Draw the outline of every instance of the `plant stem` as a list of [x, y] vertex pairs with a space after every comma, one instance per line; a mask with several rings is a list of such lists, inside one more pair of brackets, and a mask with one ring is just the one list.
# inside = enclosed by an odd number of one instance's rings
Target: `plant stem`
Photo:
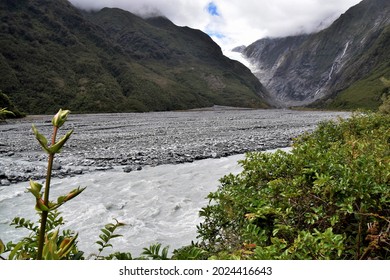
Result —
[[360, 248], [362, 227], [362, 222], [360, 219], [358, 227], [358, 235], [357, 246], [357, 250], [356, 248], [357, 252], [356, 259], [359, 260], [361, 258], [360, 253]]
[[[42, 211], [41, 220], [40, 231], [39, 235], [38, 252], [37, 259], [42, 261], [42, 256], [44, 244], [46, 227], [47, 219], [48, 215], [48, 211]], [[49, 155], [47, 171], [45, 186], [44, 198], [44, 202], [45, 206], [49, 207], [49, 196], [51, 177], [52, 169], [54, 158], [54, 153]], [[55, 143], [58, 127], [54, 126], [54, 129], [52, 137], [51, 144], [54, 145]]]

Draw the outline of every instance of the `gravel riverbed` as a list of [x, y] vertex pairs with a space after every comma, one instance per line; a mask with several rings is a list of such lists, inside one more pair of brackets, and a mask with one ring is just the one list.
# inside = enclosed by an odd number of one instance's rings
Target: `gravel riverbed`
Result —
[[[145, 166], [154, 166], [166, 164], [177, 164], [209, 158], [217, 158], [254, 151], [260, 151], [290, 146], [292, 139], [307, 131], [312, 131], [319, 122], [340, 117], [348, 117], [350, 113], [342, 112], [300, 111], [284, 110], [255, 110], [220, 107], [186, 111], [112, 114], [70, 114], [67, 122], [60, 130], [60, 136], [72, 128], [74, 132], [60, 154], [56, 156], [53, 176], [60, 178], [78, 175], [89, 172], [106, 170], [121, 167], [124, 173], [140, 170]], [[51, 121], [52, 116], [29, 116], [20, 120], [10, 120], [0, 125], [0, 185], [8, 185], [33, 179], [43, 179], [46, 172], [47, 156], [37, 143], [30, 127], [34, 123], [40, 132], [50, 139], [52, 130]]]

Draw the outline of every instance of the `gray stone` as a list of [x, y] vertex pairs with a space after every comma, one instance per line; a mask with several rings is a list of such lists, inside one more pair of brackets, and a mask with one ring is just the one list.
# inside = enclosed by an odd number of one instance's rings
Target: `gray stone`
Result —
[[9, 180], [7, 179], [1, 179], [0, 181], [0, 185], [7, 186], [9, 186], [11, 184]]
[[123, 168], [123, 171], [127, 173], [131, 173], [129, 172], [133, 171], [133, 168], [131, 166], [127, 166]]
[[52, 170], [59, 170], [63, 167], [57, 162], [54, 162], [52, 166]]

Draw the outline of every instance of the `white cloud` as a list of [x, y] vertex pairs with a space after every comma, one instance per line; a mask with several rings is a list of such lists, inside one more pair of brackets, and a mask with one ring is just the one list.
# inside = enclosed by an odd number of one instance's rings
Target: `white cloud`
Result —
[[[86, 9], [99, 9], [105, 7], [117, 7], [141, 15], [160, 14], [165, 16], [178, 26], [187, 26], [201, 30], [211, 35], [214, 40], [225, 50], [240, 45], [247, 45], [261, 38], [268, 36], [272, 37], [293, 35], [304, 32], [312, 32], [317, 30], [321, 27], [327, 26], [350, 7], [360, 2], [359, 0], [236, 0], [137, 0], [70, 0], [74, 5]], [[210, 7], [217, 10], [212, 13], [208, 12]]]

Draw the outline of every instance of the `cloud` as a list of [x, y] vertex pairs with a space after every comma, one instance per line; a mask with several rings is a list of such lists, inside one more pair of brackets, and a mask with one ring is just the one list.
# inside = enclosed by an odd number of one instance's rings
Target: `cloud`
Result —
[[104, 7], [117, 7], [142, 16], [157, 15], [164, 15], [177, 25], [190, 27], [201, 30], [207, 33], [224, 49], [229, 49], [239, 45], [247, 45], [263, 37], [278, 37], [313, 32], [326, 27], [350, 7], [356, 4], [361, 0], [247, 0], [163, 0], [70, 0], [75, 6], [85, 9], [100, 9]]

